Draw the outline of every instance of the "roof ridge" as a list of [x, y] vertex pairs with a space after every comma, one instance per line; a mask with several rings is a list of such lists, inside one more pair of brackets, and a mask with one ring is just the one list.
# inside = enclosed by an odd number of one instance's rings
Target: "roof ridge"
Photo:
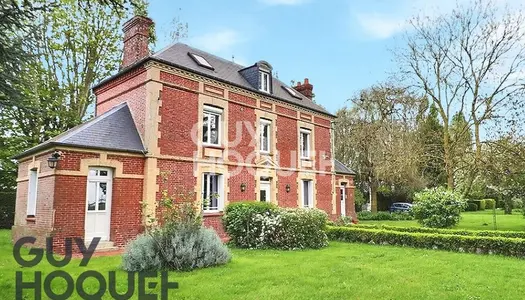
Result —
[[228, 60], [217, 55], [211, 53], [194, 47], [185, 43], [179, 42], [174, 42], [165, 47], [152, 55], [154, 56], [159, 55], [174, 46], [179, 45], [183, 45], [189, 48], [194, 51], [204, 53], [216, 59], [229, 63], [239, 66], [241, 69], [246, 67], [235, 62]]

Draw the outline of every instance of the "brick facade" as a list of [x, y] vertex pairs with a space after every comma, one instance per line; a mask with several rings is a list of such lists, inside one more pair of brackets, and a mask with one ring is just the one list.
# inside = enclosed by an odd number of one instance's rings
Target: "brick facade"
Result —
[[[335, 174], [331, 146], [331, 127], [333, 116], [295, 105], [274, 97], [234, 86], [156, 61], [146, 59], [140, 63], [135, 63], [145, 56], [143, 47], [146, 19], [141, 18], [125, 25], [124, 71], [97, 86], [94, 90], [96, 97], [96, 116], [101, 115], [117, 105], [126, 101], [147, 153], [137, 154], [115, 151], [89, 150], [78, 147], [51, 147], [43, 152], [21, 158], [19, 166], [16, 214], [12, 237], [16, 239], [24, 235], [39, 236], [38, 245], [42, 246], [44, 237], [53, 236], [56, 249], [62, 251], [65, 237], [84, 237], [86, 233], [86, 199], [89, 168], [104, 167], [112, 169], [112, 179], [109, 239], [116, 247], [122, 247], [143, 230], [142, 200], [149, 206], [147, 215], [159, 213], [155, 208], [164, 191], [194, 193], [196, 201], [201, 201], [206, 175], [219, 174], [220, 205], [216, 211], [204, 211], [204, 225], [215, 229], [221, 236], [225, 237], [221, 223], [222, 211], [228, 203], [239, 201], [259, 201], [266, 192], [271, 202], [283, 207], [302, 207], [302, 180], [312, 181], [313, 187], [312, 202], [315, 207], [324, 210], [333, 220], [341, 215], [341, 186], [346, 189], [345, 215], [355, 217], [353, 194], [354, 187], [353, 176]], [[214, 110], [221, 120], [218, 126], [219, 144], [204, 144], [204, 109]], [[34, 218], [27, 218], [28, 178], [29, 170], [38, 169], [37, 212]], [[306, 129], [310, 131], [310, 155], [306, 158], [300, 157], [300, 132]], [[261, 151], [261, 120], [269, 125], [269, 148], [267, 152]], [[64, 152], [55, 170], [47, 167], [47, 159], [56, 149]], [[311, 96], [312, 86], [306, 81], [299, 91]]]

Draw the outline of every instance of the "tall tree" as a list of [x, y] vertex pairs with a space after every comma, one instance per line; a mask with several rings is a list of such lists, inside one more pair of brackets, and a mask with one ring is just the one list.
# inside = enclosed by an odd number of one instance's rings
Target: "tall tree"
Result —
[[16, 74], [16, 81], [11, 81], [10, 85], [18, 96], [16, 101], [4, 102], [0, 106], [0, 145], [4, 146], [0, 154], [0, 177], [6, 178], [5, 186], [15, 187], [16, 176], [14, 163], [8, 158], [21, 150], [29, 148], [77, 125], [88, 115], [89, 107], [95, 102], [91, 89], [92, 85], [118, 70], [121, 53], [120, 46], [121, 34], [120, 25], [130, 14], [131, 10], [123, 6], [124, 1], [95, 1], [55, 0], [53, 5], [39, 10], [29, 9], [34, 16], [30, 24], [35, 39], [23, 45], [24, 59], [16, 61], [21, 71]]
[[336, 124], [334, 129], [335, 137], [335, 154], [337, 159], [351, 166], [357, 173], [357, 180], [367, 186], [370, 192], [372, 211], [377, 211], [377, 193], [380, 186], [393, 184], [412, 185], [419, 181], [419, 148], [417, 144], [417, 118], [421, 110], [422, 99], [408, 93], [404, 89], [388, 84], [375, 86], [362, 92], [356, 97], [352, 99], [352, 107], [343, 109], [338, 111]]
[[432, 18], [418, 16], [409, 21], [412, 27], [406, 34], [407, 47], [397, 52], [402, 72], [410, 85], [426, 94], [436, 106], [443, 123], [444, 160], [447, 174], [447, 186], [454, 189], [454, 172], [456, 168], [454, 158], [455, 148], [459, 146], [452, 142], [450, 127], [452, 118], [456, 112], [465, 113], [468, 117], [468, 122], [474, 133], [475, 154], [473, 163], [475, 170], [470, 173], [470, 183], [476, 175], [481, 157], [482, 150], [481, 127], [500, 114], [513, 109], [517, 104], [525, 89], [525, 77], [521, 75], [524, 71], [525, 57], [525, 18], [521, 10], [513, 10], [507, 9], [503, 11], [490, 0], [474, 0], [465, 5], [459, 4], [452, 12]]
[[441, 124], [436, 106], [432, 103], [429, 108], [427, 114], [420, 120], [418, 125], [419, 137], [419, 142], [423, 149], [421, 154], [422, 156], [420, 162], [420, 172], [425, 179], [427, 187], [435, 187], [444, 185], [446, 182], [446, 172], [443, 158], [444, 154], [443, 141], [443, 125]]

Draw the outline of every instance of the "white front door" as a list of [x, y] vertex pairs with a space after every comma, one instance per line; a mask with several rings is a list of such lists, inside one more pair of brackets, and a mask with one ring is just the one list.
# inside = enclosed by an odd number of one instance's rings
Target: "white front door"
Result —
[[340, 203], [341, 211], [341, 216], [346, 216], [346, 190], [345, 186], [343, 186], [340, 188], [341, 200], [341, 205]]
[[261, 177], [260, 184], [260, 201], [263, 202], [271, 202], [271, 189], [270, 180], [268, 179], [262, 179]]
[[96, 237], [100, 237], [102, 241], [108, 241], [110, 237], [110, 220], [111, 208], [112, 174], [111, 169], [103, 168], [90, 168], [87, 181], [86, 215], [85, 218], [85, 240], [88, 242]]

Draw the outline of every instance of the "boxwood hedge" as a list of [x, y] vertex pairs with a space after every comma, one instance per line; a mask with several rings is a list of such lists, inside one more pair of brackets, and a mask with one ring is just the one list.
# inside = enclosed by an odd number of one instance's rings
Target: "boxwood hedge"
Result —
[[437, 249], [460, 252], [464, 252], [482, 254], [496, 254], [519, 257], [525, 257], [525, 239], [501, 237], [479, 236], [470, 236], [434, 233], [423, 233], [403, 232], [381, 229], [372, 229], [360, 227], [333, 227], [329, 226], [327, 229], [327, 235], [330, 240], [334, 240], [348, 242], [356, 242], [387, 245], [395, 245], [418, 248], [431, 249]]

